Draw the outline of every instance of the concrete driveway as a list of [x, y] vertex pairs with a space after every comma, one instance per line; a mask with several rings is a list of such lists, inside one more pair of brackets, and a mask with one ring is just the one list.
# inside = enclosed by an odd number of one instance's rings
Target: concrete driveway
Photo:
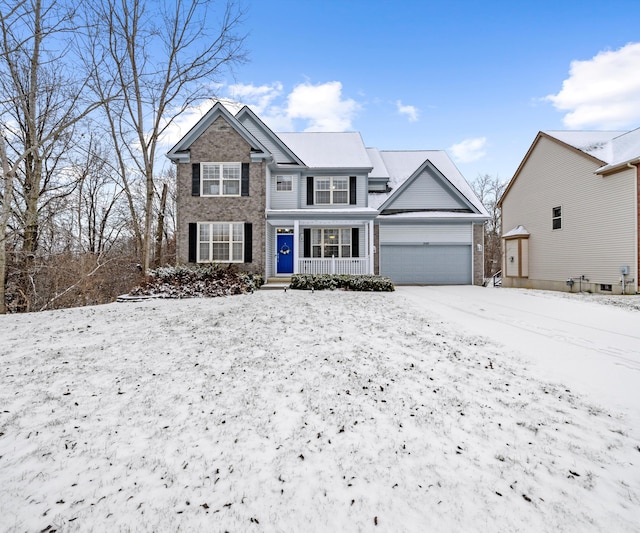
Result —
[[623, 412], [633, 419], [632, 427], [640, 427], [640, 312], [594, 302], [579, 295], [570, 298], [565, 295], [543, 291], [467, 286], [442, 286], [404, 287], [397, 287], [398, 294], [407, 300], [407, 304], [439, 317], [445, 322], [456, 325], [462, 333], [487, 337], [524, 358], [533, 373], [543, 379], [560, 383], [572, 391], [586, 396], [595, 404], [616, 412]]

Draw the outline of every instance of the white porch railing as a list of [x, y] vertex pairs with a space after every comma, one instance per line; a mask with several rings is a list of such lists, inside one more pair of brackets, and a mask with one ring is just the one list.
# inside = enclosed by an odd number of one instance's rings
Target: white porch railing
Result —
[[336, 274], [340, 275], [344, 274], [355, 275], [372, 274], [369, 270], [370, 264], [368, 257], [348, 258], [337, 258], [336, 257], [319, 259], [315, 258], [299, 258], [298, 273], [303, 274]]

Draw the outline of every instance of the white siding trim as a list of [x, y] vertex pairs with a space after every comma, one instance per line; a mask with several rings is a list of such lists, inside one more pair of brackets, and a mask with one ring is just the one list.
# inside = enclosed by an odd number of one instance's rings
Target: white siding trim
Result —
[[438, 244], [473, 244], [473, 227], [471, 223], [464, 224], [398, 225], [380, 225], [379, 238], [381, 246], [387, 244], [427, 243]]

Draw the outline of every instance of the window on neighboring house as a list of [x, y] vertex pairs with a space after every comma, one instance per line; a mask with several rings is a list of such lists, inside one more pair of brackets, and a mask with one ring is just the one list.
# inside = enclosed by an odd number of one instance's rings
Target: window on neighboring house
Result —
[[232, 263], [244, 261], [243, 253], [244, 247], [244, 223], [214, 222], [216, 223], [198, 223], [198, 262], [217, 262]]
[[288, 192], [293, 190], [293, 181], [292, 176], [284, 176], [276, 176], [276, 191], [281, 192]]
[[201, 186], [202, 196], [240, 196], [241, 192], [241, 163], [206, 163], [201, 163]]
[[311, 250], [313, 258], [330, 258], [334, 256], [337, 258], [348, 258], [352, 256], [352, 249], [351, 228], [330, 228], [326, 229], [316, 228], [311, 229]]
[[556, 207], [552, 208], [552, 229], [554, 230], [563, 228], [562, 227], [562, 208], [560, 207]]
[[320, 205], [331, 205], [329, 204], [342, 205], [349, 204], [349, 177], [315, 177], [315, 204]]

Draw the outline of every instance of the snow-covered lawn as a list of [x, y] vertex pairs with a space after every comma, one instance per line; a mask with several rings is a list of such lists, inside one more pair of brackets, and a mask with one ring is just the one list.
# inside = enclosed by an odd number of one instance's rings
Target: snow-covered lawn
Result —
[[0, 318], [0, 531], [555, 531], [640, 531], [640, 441], [628, 414], [603, 407], [598, 398], [575, 393], [570, 386], [541, 379], [539, 371], [514, 350], [441, 318], [417, 288], [402, 288], [395, 293], [269, 292], [215, 299], [126, 303]]

